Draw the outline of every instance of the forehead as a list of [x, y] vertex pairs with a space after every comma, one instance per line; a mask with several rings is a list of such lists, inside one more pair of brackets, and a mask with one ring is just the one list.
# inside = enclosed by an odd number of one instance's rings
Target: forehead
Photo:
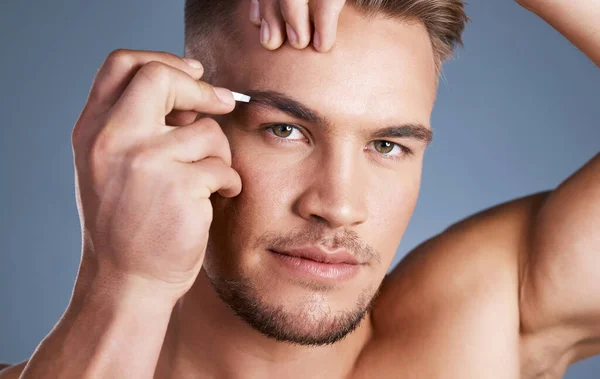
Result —
[[[218, 58], [219, 66], [216, 84], [239, 91], [248, 90], [271, 90], [290, 95], [333, 119], [360, 120], [365, 117], [378, 118], [380, 122], [415, 121], [428, 124], [436, 93], [437, 83], [433, 52], [427, 31], [422, 24], [381, 18], [368, 19], [352, 8], [346, 6], [340, 16], [335, 47], [329, 53], [320, 53], [309, 47], [302, 50], [294, 49], [286, 43], [276, 51], [270, 51], [261, 46], [259, 40], [259, 29], [247, 22], [243, 22], [235, 48], [223, 49], [223, 56]], [[244, 4], [239, 10], [242, 18], [248, 14]]]

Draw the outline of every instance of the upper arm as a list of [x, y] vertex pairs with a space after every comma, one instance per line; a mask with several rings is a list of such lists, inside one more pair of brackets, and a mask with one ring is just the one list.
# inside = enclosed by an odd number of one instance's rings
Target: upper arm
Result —
[[410, 344], [412, 348], [399, 359], [408, 360], [407, 366], [415, 366], [409, 362], [423, 362], [418, 366], [432, 370], [443, 367], [445, 373], [420, 372], [414, 377], [485, 377], [485, 372], [478, 376], [467, 370], [487, 369], [515, 378], [519, 369], [519, 256], [527, 249], [528, 226], [548, 193], [541, 193], [511, 201], [483, 211], [457, 223], [411, 251], [384, 280], [381, 287], [381, 294], [372, 316], [376, 329], [381, 328], [380, 335], [397, 340], [403, 345]]
[[[568, 339], [575, 351], [575, 355], [591, 355], [589, 344], [595, 341], [597, 345], [592, 351], [600, 354], [600, 153], [564, 182], [547, 197], [538, 212], [531, 227], [530, 248], [525, 260], [520, 300], [522, 312], [522, 325], [526, 332], [536, 332], [546, 330], [555, 330]], [[586, 353], [577, 353], [578, 346], [583, 347], [579, 350]]]

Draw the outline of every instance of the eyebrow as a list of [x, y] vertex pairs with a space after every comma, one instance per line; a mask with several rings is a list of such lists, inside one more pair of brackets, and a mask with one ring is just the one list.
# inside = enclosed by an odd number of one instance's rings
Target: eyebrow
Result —
[[432, 130], [420, 124], [416, 123], [407, 123], [402, 125], [386, 127], [386, 128], [379, 130], [374, 133], [374, 138], [411, 138], [419, 140], [423, 142], [427, 145], [431, 142], [433, 138], [433, 134]]
[[[248, 90], [243, 93], [251, 97], [250, 101], [247, 105], [252, 106], [256, 106], [279, 110], [294, 118], [316, 124], [320, 124], [328, 127], [332, 124], [321, 114], [289, 96], [279, 92], [271, 91]], [[377, 130], [372, 137], [377, 138], [412, 138], [423, 142], [427, 145], [433, 140], [433, 133], [431, 129], [419, 123], [406, 123], [404, 124], [390, 126]]]

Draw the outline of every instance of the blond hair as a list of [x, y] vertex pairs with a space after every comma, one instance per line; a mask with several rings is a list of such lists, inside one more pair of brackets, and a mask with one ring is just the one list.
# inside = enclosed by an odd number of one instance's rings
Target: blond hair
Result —
[[[414, 21], [421, 22], [427, 29], [432, 44], [437, 72], [441, 72], [442, 63], [451, 57], [457, 45], [463, 45], [462, 34], [469, 19], [465, 13], [463, 0], [347, 0], [345, 4], [359, 10], [369, 17], [383, 16], [397, 19], [403, 21]], [[186, 54], [195, 55], [201, 54], [205, 55], [211, 49], [206, 37], [215, 37], [214, 32], [217, 26], [230, 27], [235, 24], [234, 13], [235, 7], [239, 4], [239, 0], [185, 0], [185, 38]], [[204, 56], [203, 61], [205, 68], [205, 77], [209, 79], [215, 70], [214, 63], [214, 56]]]

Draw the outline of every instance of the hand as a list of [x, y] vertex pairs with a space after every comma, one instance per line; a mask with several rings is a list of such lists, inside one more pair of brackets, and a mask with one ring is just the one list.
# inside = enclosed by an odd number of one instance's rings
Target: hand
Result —
[[250, 20], [257, 26], [261, 26], [261, 43], [268, 49], [273, 50], [279, 48], [285, 40], [286, 34], [288, 40], [293, 47], [300, 49], [307, 47], [310, 42], [313, 28], [310, 21], [314, 22], [314, 35], [311, 41], [317, 51], [326, 52], [330, 50], [335, 41], [339, 15], [346, 1], [344, 0], [261, 0], [251, 0], [250, 9]]
[[165, 290], [176, 299], [183, 295], [193, 283], [202, 266], [213, 210], [208, 196], [217, 191], [223, 196], [234, 197], [241, 191], [241, 178], [231, 167], [231, 154], [228, 141], [217, 123], [208, 117], [196, 120], [197, 114], [224, 114], [233, 110], [235, 103], [230, 90], [215, 88], [199, 80], [204, 72], [199, 62], [183, 59], [172, 54], [143, 51], [118, 50], [110, 54], [96, 75], [88, 100], [73, 130], [72, 139], [76, 171], [78, 206], [83, 232], [84, 249], [78, 282], [93, 281], [89, 276], [102, 276], [98, 281], [108, 283], [113, 286], [143, 283], [154, 289]]

